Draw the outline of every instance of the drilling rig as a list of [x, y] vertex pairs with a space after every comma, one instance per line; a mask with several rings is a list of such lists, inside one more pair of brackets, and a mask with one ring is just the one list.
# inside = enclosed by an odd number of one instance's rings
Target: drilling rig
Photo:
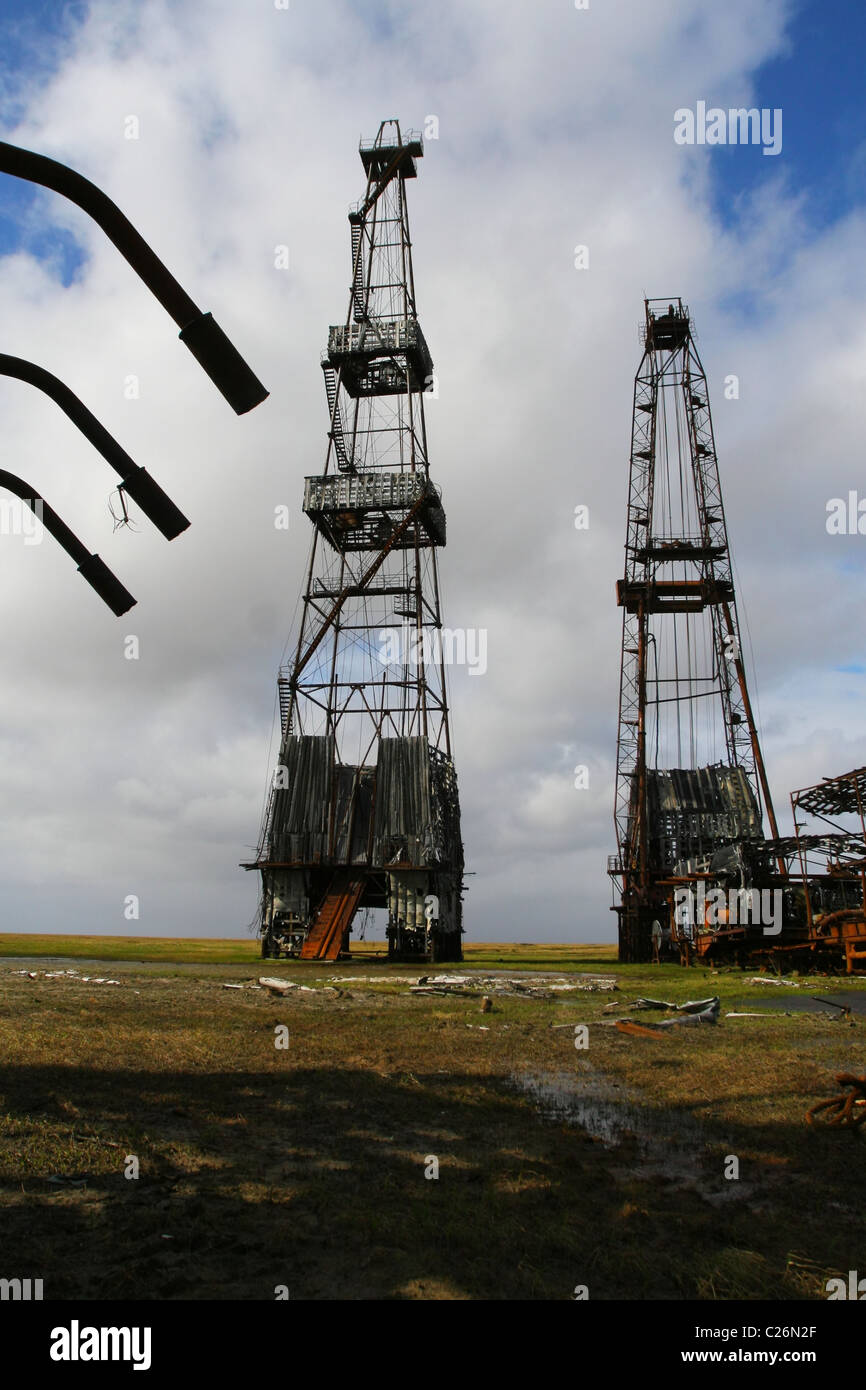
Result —
[[618, 891], [619, 960], [639, 963], [678, 955], [684, 965], [697, 959], [780, 964], [860, 973], [866, 970], [866, 767], [791, 793], [794, 836], [780, 836], [747, 686], [706, 376], [698, 353], [689, 309], [679, 300], [645, 300], [641, 361], [635, 378], [624, 578], [616, 586], [623, 617], [615, 807], [618, 848], [607, 869]]
[[650, 961], [654, 921], [688, 954], [704, 924], [674, 920], [676, 888], [715, 888], [722, 884], [744, 890], [778, 887], [785, 865], [775, 865], [764, 836], [764, 813], [774, 838], [778, 832], [747, 686], [706, 376], [697, 351], [689, 309], [680, 300], [644, 300], [643, 355], [635, 377], [624, 577], [616, 587], [623, 618], [615, 806], [618, 853], [609, 863], [609, 873], [620, 882], [618, 913], [619, 955], [622, 961]]
[[347, 951], [354, 918], [361, 908], [387, 911], [388, 956], [395, 960], [462, 960], [463, 849], [456, 775], [452, 757], [437, 557], [447, 535], [440, 492], [430, 477], [424, 397], [434, 386], [433, 362], [417, 316], [406, 184], [416, 176], [424, 145], [420, 135], [386, 119], [373, 140], [361, 140], [359, 151], [366, 178], [365, 195], [350, 209], [351, 280], [346, 321], [330, 328], [322, 365], [329, 421], [324, 471], [305, 480], [303, 510], [312, 526], [311, 549], [293, 662], [278, 673], [281, 755], [269, 792], [256, 861], [243, 866], [261, 873], [260, 931], [263, 955], [334, 960]]

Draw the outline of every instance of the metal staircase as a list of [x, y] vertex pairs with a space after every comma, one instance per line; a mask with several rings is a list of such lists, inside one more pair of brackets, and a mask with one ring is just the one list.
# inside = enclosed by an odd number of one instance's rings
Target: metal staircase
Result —
[[314, 921], [301, 949], [301, 959], [337, 960], [342, 950], [353, 917], [365, 887], [365, 878], [345, 869], [337, 869], [332, 875], [325, 898], [318, 910]]
[[331, 421], [330, 437], [333, 441], [339, 472], [351, 472], [355, 468], [352, 459], [347, 449], [340, 409], [337, 399], [337, 375], [334, 369], [328, 362], [322, 363], [325, 379], [327, 398]]

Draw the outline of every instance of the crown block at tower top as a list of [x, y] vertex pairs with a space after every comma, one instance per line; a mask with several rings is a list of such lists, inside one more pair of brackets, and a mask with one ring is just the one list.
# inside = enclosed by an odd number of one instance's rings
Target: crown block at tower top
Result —
[[682, 304], [682, 300], [678, 299], [665, 305], [665, 300], [645, 300], [645, 324], [643, 334], [644, 343], [647, 351], [673, 351], [685, 345], [690, 337], [690, 321], [688, 307]]
[[399, 171], [404, 178], [413, 178], [417, 176], [416, 158], [423, 157], [423, 142], [420, 132], [408, 131], [400, 143], [377, 143], [378, 137], [369, 141], [362, 138], [359, 144], [359, 154], [366, 173], [377, 179], [396, 160], [398, 161], [393, 172]]

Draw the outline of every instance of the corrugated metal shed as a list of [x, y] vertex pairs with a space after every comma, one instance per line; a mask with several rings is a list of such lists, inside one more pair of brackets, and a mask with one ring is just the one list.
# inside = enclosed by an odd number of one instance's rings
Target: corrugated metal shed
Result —
[[393, 864], [462, 867], [456, 777], [450, 760], [431, 749], [424, 737], [380, 739], [376, 768], [336, 764], [333, 736], [287, 736], [281, 754], [285, 785], [274, 788], [267, 856], [274, 863], [369, 865], [382, 868]]
[[269, 857], [278, 862], [320, 863], [327, 855], [328, 814], [334, 747], [333, 736], [286, 737], [281, 750], [280, 764], [286, 769], [286, 787], [277, 786], [274, 792], [271, 815]]
[[384, 865], [399, 862], [422, 866], [435, 863], [437, 859], [433, 825], [430, 766], [430, 748], [425, 738], [384, 738], [380, 741], [377, 769], [373, 854], [374, 862]]
[[651, 852], [657, 867], [672, 868], [676, 863], [712, 854], [719, 844], [733, 840], [762, 838], [763, 834], [760, 810], [745, 771], [739, 767], [721, 764], [697, 769], [647, 770], [647, 811]]

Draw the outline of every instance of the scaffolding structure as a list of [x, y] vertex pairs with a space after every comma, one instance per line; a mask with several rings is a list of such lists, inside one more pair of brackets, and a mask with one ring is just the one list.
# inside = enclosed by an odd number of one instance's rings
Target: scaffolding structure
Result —
[[386, 119], [373, 140], [361, 140], [359, 152], [367, 179], [365, 195], [349, 212], [352, 270], [346, 321], [330, 328], [322, 362], [329, 421], [325, 470], [305, 481], [303, 509], [314, 529], [294, 660], [278, 677], [282, 742], [254, 864], [262, 876], [261, 929], [263, 955], [335, 960], [346, 949], [354, 918], [361, 908], [386, 908], [389, 955], [394, 959], [461, 960], [463, 857], [457, 784], [451, 748], [437, 556], [447, 537], [441, 497], [430, 476], [424, 398], [434, 383], [432, 358], [418, 322], [406, 190], [423, 154], [422, 136]]

